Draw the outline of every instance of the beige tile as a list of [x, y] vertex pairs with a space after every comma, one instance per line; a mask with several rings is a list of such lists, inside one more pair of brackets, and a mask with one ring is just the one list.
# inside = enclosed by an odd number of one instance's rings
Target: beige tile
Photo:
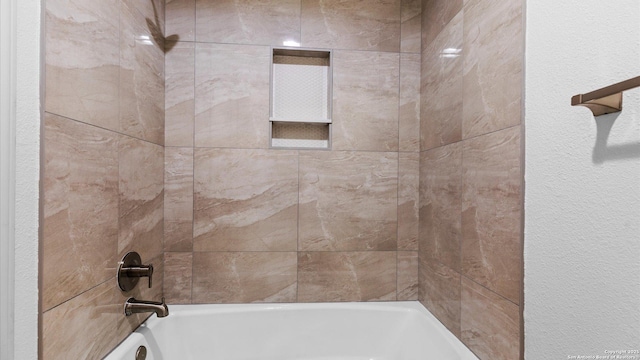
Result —
[[516, 0], [507, 1], [495, 0], [466, 0], [464, 7], [464, 110], [463, 135], [465, 139], [520, 124], [523, 81], [523, 51], [524, 45], [522, 10], [523, 2]]
[[364, 3], [360, 1], [325, 0], [302, 0], [301, 26], [303, 47], [322, 48], [331, 48], [355, 50], [368, 50], [398, 52], [400, 48], [400, 0], [371, 0]]
[[190, 252], [164, 252], [164, 274], [163, 291], [167, 304], [190, 304], [192, 292], [192, 276], [193, 254]]
[[140, 17], [138, 24], [146, 27], [149, 31], [161, 36], [164, 34], [165, 24], [165, 0], [152, 0], [148, 1], [128, 0], [122, 0], [123, 7], [126, 6], [137, 11]]
[[44, 196], [44, 210], [42, 269], [42, 309], [46, 310], [113, 277], [115, 273], [118, 236], [118, 135], [106, 130], [46, 113], [44, 121], [44, 174], [43, 178]]
[[421, 58], [420, 54], [401, 54], [400, 59], [400, 81], [399, 110], [399, 151], [420, 151], [420, 116], [421, 108], [420, 92], [421, 82]]
[[122, 306], [115, 299], [116, 291], [115, 277], [46, 312], [42, 316], [42, 359], [47, 360], [62, 359], [101, 359], [117, 345], [119, 341], [115, 338], [117, 322], [120, 317], [125, 317], [121, 314]]
[[396, 300], [396, 252], [389, 252], [372, 251], [368, 252], [298, 252], [298, 302], [359, 301]]
[[131, 251], [137, 251], [141, 256], [143, 261], [158, 256], [163, 250], [163, 227], [164, 147], [126, 136], [121, 136], [119, 151], [120, 164], [119, 169], [119, 231], [118, 252], [120, 257]]
[[333, 150], [340, 150], [398, 151], [398, 145], [399, 68], [399, 54], [374, 52], [335, 51], [334, 55], [333, 84]]
[[164, 251], [191, 251], [193, 240], [193, 209], [194, 205], [193, 194], [193, 173], [194, 169], [193, 158], [194, 149], [190, 148], [179, 148], [165, 147], [164, 197]]
[[397, 170], [398, 166], [397, 153], [309, 151], [300, 153], [299, 238], [299, 250], [304, 251], [397, 250]]
[[461, 339], [480, 359], [511, 360], [520, 358], [520, 340], [519, 307], [481, 286], [463, 277], [462, 281], [461, 302]]
[[192, 43], [178, 42], [171, 50], [166, 53], [165, 62], [165, 72], [166, 76], [165, 89], [165, 146], [194, 146], [195, 96], [195, 45]]
[[196, 38], [198, 42], [210, 42], [283, 46], [285, 41], [294, 41], [300, 43], [300, 0], [264, 0], [260, 1], [242, 0], [228, 0], [206, 1], [196, 1]]
[[201, 147], [266, 148], [268, 143], [270, 48], [263, 46], [229, 45], [200, 44], [196, 45], [196, 100], [195, 145]]
[[421, 53], [421, 27], [422, 17], [421, 12], [422, 8], [421, 4], [422, 0], [402, 0], [401, 17], [401, 52], [406, 53]]
[[194, 251], [295, 251], [297, 246], [298, 178], [297, 151], [282, 151], [239, 149], [195, 149], [195, 206]]
[[469, 278], [516, 303], [519, 299], [522, 279], [521, 268], [522, 249], [521, 242], [521, 192], [522, 174], [520, 168], [520, 126], [503, 130], [464, 141], [463, 148], [464, 157], [463, 161], [462, 246], [462, 272]]
[[420, 248], [426, 256], [436, 260], [454, 270], [460, 271], [461, 218], [462, 204], [462, 160], [463, 156], [461, 143], [455, 143], [422, 153], [420, 181]]
[[141, 252], [143, 264], [152, 264], [154, 268], [152, 285], [149, 289], [147, 278], [141, 278], [136, 287], [130, 291], [124, 292], [117, 288], [117, 294], [118, 312], [120, 316], [118, 316], [118, 327], [116, 337], [118, 343], [123, 340], [141, 324], [153, 314], [151, 313], [144, 313], [134, 314], [130, 316], [125, 316], [123, 307], [126, 300], [131, 297], [141, 300], [161, 302], [163, 296], [164, 270], [163, 254], [159, 254], [153, 258], [146, 258]]
[[120, 44], [120, 131], [125, 134], [158, 144], [164, 145], [164, 42], [161, 36], [157, 36], [147, 25], [145, 18], [139, 11], [138, 1], [128, 3], [132, 0], [126, 0], [121, 7]]
[[428, 45], [432, 42], [455, 15], [463, 9], [463, 0], [422, 0], [422, 22], [423, 26], [422, 31], [422, 49], [426, 49]]
[[195, 26], [196, 4], [196, 0], [165, 0], [165, 6], [166, 30], [165, 34], [169, 37], [173, 35], [177, 35], [180, 41], [195, 41]]
[[405, 250], [418, 250], [419, 211], [419, 162], [420, 158], [419, 153], [399, 153], [398, 182], [398, 249]]
[[418, 262], [418, 251], [398, 251], [397, 256], [397, 273], [398, 291], [397, 300], [402, 301], [407, 301], [418, 300], [418, 277], [419, 269]]
[[463, 67], [462, 44], [463, 17], [461, 12], [449, 22], [436, 39], [424, 50], [422, 59], [421, 108], [421, 149], [426, 150], [462, 140], [463, 77], [462, 73]]
[[113, 130], [119, 130], [118, 116], [119, 112], [119, 0], [96, 1], [64, 0], [48, 0], [46, 4], [45, 36], [46, 48], [46, 58], [45, 107], [46, 111]]
[[459, 338], [460, 336], [460, 274], [441, 264], [428, 259], [421, 250], [419, 261], [419, 298], [423, 305], [435, 316], [455, 335]]
[[297, 261], [295, 252], [208, 252], [206, 253], [193, 253], [193, 303], [236, 303], [259, 302], [295, 302], [297, 289], [296, 266]]

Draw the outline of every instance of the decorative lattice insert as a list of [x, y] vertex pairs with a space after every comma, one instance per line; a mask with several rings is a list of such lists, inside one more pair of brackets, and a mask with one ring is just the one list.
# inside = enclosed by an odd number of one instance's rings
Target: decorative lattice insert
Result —
[[278, 147], [301, 148], [329, 148], [329, 124], [291, 123], [282, 123], [274, 122], [272, 125], [272, 147]]

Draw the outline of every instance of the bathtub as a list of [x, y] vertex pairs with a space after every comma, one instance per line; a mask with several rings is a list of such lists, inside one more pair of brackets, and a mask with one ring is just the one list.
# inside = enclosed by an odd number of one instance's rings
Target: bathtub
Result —
[[104, 360], [134, 360], [136, 352], [141, 345], [147, 348], [147, 360], [358, 360], [478, 360], [475, 356], [429, 312], [418, 302], [387, 302], [381, 303], [262, 304], [232, 305], [169, 305], [170, 315], [164, 318], [151, 317], [107, 356]]

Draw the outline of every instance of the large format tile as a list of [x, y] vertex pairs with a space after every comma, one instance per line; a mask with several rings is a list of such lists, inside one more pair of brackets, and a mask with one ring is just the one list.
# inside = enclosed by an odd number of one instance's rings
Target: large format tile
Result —
[[113, 130], [119, 130], [119, 14], [120, 2], [116, 0], [95, 1], [65, 0], [47, 0], [46, 5], [46, 76], [45, 87], [46, 94], [45, 107], [46, 111]]
[[44, 175], [43, 179], [44, 195], [44, 212], [42, 270], [42, 309], [46, 310], [112, 277], [115, 273], [118, 237], [118, 135], [106, 130], [46, 113], [44, 123]]
[[397, 250], [397, 153], [311, 151], [300, 153], [299, 236], [299, 250], [304, 251]]
[[282, 46], [287, 41], [300, 42], [300, 0], [264, 0], [260, 1], [244, 0], [218, 0], [214, 1], [196, 0], [196, 38], [198, 42], [234, 43], [239, 44], [252, 44]]
[[196, 45], [196, 96], [195, 145], [199, 147], [264, 148], [268, 147], [269, 115], [270, 48], [265, 46], [202, 44]]
[[429, 44], [439, 35], [442, 30], [463, 8], [463, 0], [422, 0], [422, 49], [426, 49]]
[[143, 262], [162, 253], [163, 249], [164, 154], [164, 147], [126, 136], [121, 136], [119, 151], [120, 164], [119, 169], [119, 192], [120, 196], [119, 207], [119, 233], [118, 250], [119, 256], [123, 256], [130, 251], [137, 251], [141, 255]]
[[190, 252], [164, 252], [164, 267], [163, 294], [168, 304], [190, 304], [192, 292], [192, 276], [193, 254]]
[[171, 50], [166, 53], [165, 60], [165, 72], [166, 76], [165, 91], [165, 146], [194, 146], [195, 92], [195, 45], [192, 43], [178, 42]]
[[42, 352], [44, 360], [89, 359], [101, 359], [119, 343], [116, 335], [117, 323], [120, 318], [125, 316], [122, 312], [122, 304], [117, 301], [115, 296], [117, 286], [113, 278], [54, 308], [43, 313], [42, 318]]
[[164, 251], [191, 251], [193, 239], [193, 211], [194, 205], [193, 194], [194, 196], [193, 175], [194, 167], [193, 156], [194, 152], [193, 148], [179, 148], [165, 147], [164, 199]]
[[121, 7], [120, 42], [120, 131], [125, 134], [159, 144], [164, 144], [164, 97], [165, 93], [164, 84], [164, 39], [160, 36], [155, 36], [146, 24], [144, 16], [138, 11], [139, 6], [135, 6], [139, 1], [134, 2], [124, 1]]
[[401, 52], [406, 53], [421, 53], [421, 27], [422, 17], [421, 13], [422, 5], [422, 0], [402, 0], [401, 17]]
[[302, 0], [301, 26], [302, 36], [302, 46], [317, 48], [330, 48], [356, 50], [368, 50], [398, 52], [400, 48], [400, 0], [372, 0], [364, 2], [360, 1], [326, 0]]
[[399, 54], [371, 52], [335, 51], [334, 55], [333, 70], [333, 142], [332, 146], [334, 150], [398, 151], [398, 117], [399, 95]]
[[465, 139], [520, 124], [523, 82], [523, 55], [524, 47], [522, 10], [523, 0], [465, 0], [464, 9], [464, 110], [463, 135]]
[[398, 250], [418, 250], [419, 212], [419, 167], [420, 153], [399, 153], [398, 180]]
[[520, 343], [519, 307], [479, 285], [463, 277], [462, 281], [461, 302], [461, 339], [467, 347], [482, 359], [511, 360], [519, 358]]
[[293, 151], [281, 151], [238, 149], [195, 149], [195, 206], [194, 251], [295, 251], [297, 247], [298, 181], [298, 170], [297, 153]]
[[297, 286], [296, 269], [297, 258], [295, 252], [198, 252], [193, 254], [193, 303], [236, 303], [259, 302], [295, 302]]
[[419, 261], [419, 298], [423, 305], [435, 316], [456, 336], [460, 338], [460, 299], [461, 287], [460, 283], [461, 279], [460, 274], [446, 266], [425, 257], [421, 250]]
[[421, 58], [420, 54], [401, 54], [400, 59], [400, 82], [399, 105], [399, 151], [420, 151], [420, 128], [421, 98], [420, 94], [421, 82]]
[[398, 286], [397, 293], [397, 301], [409, 301], [418, 300], [419, 265], [418, 258], [418, 251], [398, 251], [397, 256], [397, 282]]
[[422, 153], [420, 181], [420, 249], [425, 255], [442, 263], [454, 270], [460, 271], [461, 216], [462, 206], [462, 143], [455, 143]]
[[298, 252], [298, 302], [354, 301], [396, 300], [396, 252], [389, 252], [372, 251], [368, 252]]
[[173, 36], [177, 36], [177, 40], [182, 41], [195, 41], [195, 26], [196, 4], [196, 0], [166, 0], [165, 3], [166, 33], [167, 37]]
[[425, 150], [462, 140], [463, 92], [463, 64], [462, 47], [463, 19], [462, 12], [453, 18], [436, 39], [424, 50], [422, 58], [421, 109], [421, 149]]
[[463, 162], [462, 245], [462, 271], [471, 279], [516, 303], [519, 301], [522, 278], [521, 265], [522, 254], [521, 237], [521, 189], [522, 175], [520, 167], [520, 126], [463, 141], [464, 158]]

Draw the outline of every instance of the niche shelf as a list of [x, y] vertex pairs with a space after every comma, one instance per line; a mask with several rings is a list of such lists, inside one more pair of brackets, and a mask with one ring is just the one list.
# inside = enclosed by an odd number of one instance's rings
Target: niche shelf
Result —
[[270, 140], [272, 148], [302, 148], [329, 149], [331, 144], [331, 89], [332, 85], [331, 52], [317, 50], [282, 48], [273, 48], [271, 69]]

